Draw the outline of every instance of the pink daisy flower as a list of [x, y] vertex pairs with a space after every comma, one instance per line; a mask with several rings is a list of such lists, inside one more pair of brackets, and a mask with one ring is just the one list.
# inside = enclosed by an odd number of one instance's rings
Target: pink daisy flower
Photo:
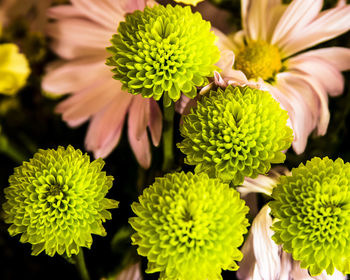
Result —
[[294, 132], [294, 138], [293, 147], [296, 153], [302, 153], [306, 147], [308, 135], [316, 129], [318, 136], [326, 133], [329, 121], [328, 96], [336, 96], [342, 94], [344, 87], [344, 79], [340, 71], [350, 70], [350, 48], [332, 47], [308, 51], [300, 54], [300, 52], [315, 45], [335, 37], [350, 30], [350, 5], [346, 5], [344, 0], [339, 1], [336, 7], [321, 12], [324, 0], [294, 0], [290, 5], [283, 5], [280, 0], [241, 0], [243, 29], [232, 36], [227, 37], [219, 31], [215, 32], [220, 38], [218, 45], [222, 52], [219, 66], [223, 70], [221, 74], [215, 73], [215, 82], [222, 87], [229, 83], [240, 84], [258, 83], [262, 89], [267, 89], [289, 114], [290, 122]]
[[143, 98], [139, 95], [134, 95], [122, 90], [122, 84], [112, 78], [113, 74], [105, 64], [106, 59], [109, 55], [105, 48], [110, 45], [109, 41], [117, 29], [119, 22], [124, 20], [125, 14], [138, 10], [143, 10], [146, 5], [150, 6], [156, 3], [152, 0], [71, 0], [72, 5], [61, 5], [49, 9], [49, 17], [56, 20], [47, 26], [47, 33], [52, 39], [51, 47], [62, 59], [49, 66], [42, 83], [42, 88], [50, 94], [59, 95], [67, 94], [71, 95], [57, 106], [56, 112], [61, 113], [64, 120], [72, 127], [78, 126], [86, 121], [90, 121], [85, 141], [86, 149], [93, 152], [96, 158], [108, 156], [118, 143], [121, 135], [125, 119], [127, 114], [129, 143], [140, 165], [145, 168], [150, 167], [151, 157], [150, 146], [147, 128], [149, 129], [152, 141], [155, 146], [159, 145], [162, 129], [162, 113], [157, 103], [152, 99]]

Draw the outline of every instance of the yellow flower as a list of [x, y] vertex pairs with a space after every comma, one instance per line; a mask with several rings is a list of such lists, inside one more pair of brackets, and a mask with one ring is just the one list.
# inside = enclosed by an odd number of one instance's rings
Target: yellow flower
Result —
[[184, 4], [196, 6], [198, 3], [204, 1], [202, 0], [174, 0], [175, 2], [180, 3], [184, 3]]
[[21, 88], [25, 85], [27, 78], [30, 74], [30, 70], [27, 59], [23, 54], [19, 53], [18, 47], [15, 44], [8, 43], [0, 45], [0, 93], [8, 95], [13, 95]]

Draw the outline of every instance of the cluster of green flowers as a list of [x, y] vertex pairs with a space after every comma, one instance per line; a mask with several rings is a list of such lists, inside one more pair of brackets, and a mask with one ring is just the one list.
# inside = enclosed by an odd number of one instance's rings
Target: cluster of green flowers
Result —
[[[266, 174], [273, 164], [283, 163], [286, 158], [284, 151], [289, 148], [293, 140], [293, 131], [287, 124], [288, 114], [268, 92], [260, 89], [230, 85], [224, 89], [218, 88], [198, 97], [198, 102], [184, 118], [180, 130], [183, 140], [177, 146], [185, 155], [185, 163], [194, 166], [194, 173], [174, 172], [159, 178], [139, 196], [139, 202], [132, 203], [132, 209], [136, 216], [128, 220], [135, 232], [131, 238], [133, 244], [138, 246], [137, 252], [148, 259], [147, 273], [160, 272], [160, 279], [181, 280], [220, 280], [222, 270], [236, 270], [243, 256], [239, 248], [243, 242], [249, 223], [246, 217], [249, 210], [235, 188], [243, 183], [246, 177], [255, 178], [260, 174]], [[32, 244], [32, 254], [37, 255], [43, 251], [50, 256], [57, 254], [71, 256], [79, 253], [81, 247], [91, 248], [92, 240], [91, 234], [107, 235], [102, 223], [111, 218], [109, 209], [118, 208], [118, 202], [104, 197], [112, 186], [113, 178], [102, 171], [105, 162], [101, 159], [90, 162], [89, 156], [69, 146], [51, 150], [39, 150], [34, 157], [17, 168], [9, 179], [9, 186], [4, 190], [6, 201], [3, 205], [6, 223], [12, 224], [8, 229], [11, 236], [21, 234], [20, 241]], [[215, 64], [219, 58], [219, 51], [215, 44], [216, 38], [209, 23], [188, 7], [156, 5], [128, 14], [111, 40], [112, 46], [108, 48], [112, 55], [106, 63], [113, 67], [114, 78], [121, 81], [123, 88], [132, 94], [140, 94], [146, 98], [162, 99], [166, 108], [184, 94], [192, 99], [197, 97], [198, 88], [204, 86], [218, 68]], [[339, 160], [315, 158], [293, 170], [291, 176], [283, 176], [271, 195], [274, 200], [269, 203], [275, 221], [272, 228], [274, 232], [273, 240], [289, 253], [315, 276], [325, 270], [331, 275], [335, 268], [344, 273], [350, 273], [350, 254], [347, 249], [350, 245], [350, 164]], [[15, 45], [0, 45], [0, 54], [12, 60], [0, 62], [0, 71], [5, 78], [0, 83], [0, 92], [11, 94], [23, 85], [29, 73], [27, 65]], [[236, 61], [236, 68], [251, 68], [249, 75], [253, 77], [265, 71], [247, 63], [243, 54]], [[276, 68], [265, 77], [273, 76], [281, 64], [271, 60], [267, 62]], [[16, 79], [9, 78], [16, 84], [10, 86], [6, 78], [16, 67]]]

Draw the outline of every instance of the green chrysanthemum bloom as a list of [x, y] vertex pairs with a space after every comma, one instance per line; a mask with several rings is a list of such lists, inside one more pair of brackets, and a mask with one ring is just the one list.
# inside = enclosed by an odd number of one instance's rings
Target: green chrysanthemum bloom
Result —
[[60, 147], [56, 150], [51, 149], [45, 150], [39, 150], [29, 162], [25, 162], [14, 170], [14, 174], [9, 177], [10, 186], [4, 189], [6, 201], [2, 206], [5, 213], [5, 222], [13, 224], [8, 229], [11, 236], [22, 234], [20, 240], [23, 243], [27, 242], [32, 244], [32, 254], [37, 255], [44, 250], [48, 255], [53, 256], [56, 252], [61, 255], [65, 253], [69, 257], [73, 254], [78, 254], [80, 247], [90, 247], [92, 243], [91, 234], [105, 236], [106, 232], [101, 223], [107, 219], [111, 219], [111, 213], [106, 210], [118, 207], [118, 201], [104, 198], [111, 186], [114, 178], [101, 171], [105, 163], [101, 158], [90, 163], [90, 159], [87, 154], [83, 155], [80, 150], [75, 150], [71, 145], [66, 148]]
[[132, 208], [137, 217], [130, 218], [129, 222], [136, 231], [132, 238], [133, 244], [138, 245], [138, 253], [148, 258], [148, 264], [147, 273], [160, 272], [160, 279], [175, 280], [215, 280], [222, 279], [220, 275], [222, 269], [237, 270], [238, 266], [235, 261], [240, 261], [244, 255], [237, 249], [243, 243], [243, 234], [247, 232], [248, 221], [245, 217], [249, 209], [240, 198], [239, 193], [218, 179], [211, 179], [204, 173], [197, 175], [181, 173], [166, 174], [164, 178], [156, 178], [155, 183], [145, 190], [139, 198], [139, 203], [133, 203]]
[[273, 239], [277, 244], [282, 244], [285, 251], [291, 253], [294, 259], [301, 261], [301, 267], [309, 270], [311, 275], [319, 275], [324, 269], [329, 275], [333, 274], [335, 268], [345, 274], [350, 273], [350, 170], [350, 163], [345, 163], [339, 158], [334, 161], [326, 157], [322, 159], [316, 158], [292, 170], [292, 177], [281, 176], [279, 185], [273, 190], [272, 197], [276, 200], [269, 203], [272, 215], [277, 219], [272, 228], [275, 232]]
[[170, 104], [171, 100], [178, 100], [182, 92], [191, 98], [196, 97], [196, 86], [202, 86], [208, 82], [206, 77], [213, 76], [213, 71], [218, 68], [214, 65], [219, 59], [220, 54], [218, 49], [215, 45], [216, 37], [210, 30], [211, 26], [209, 22], [205, 21], [198, 12], [193, 14], [190, 7], [172, 6], [165, 6], [157, 5], [152, 8], [146, 7], [143, 12], [138, 10], [127, 16], [125, 22], [121, 22], [118, 28], [118, 34], [113, 35], [112, 46], [107, 49], [114, 55], [107, 60], [107, 65], [116, 66], [113, 70], [115, 79], [121, 80], [123, 87], [133, 94], [141, 93], [143, 97], [152, 97], [157, 101], [164, 95], [165, 104]]
[[191, 110], [190, 114], [184, 117], [184, 121], [180, 129], [181, 134], [185, 138], [178, 146], [187, 157], [184, 162], [191, 165], [196, 165], [195, 172], [207, 172], [210, 177], [218, 177], [225, 181], [231, 181], [235, 185], [242, 184], [245, 176], [254, 178], [269, 171], [272, 163], [282, 163], [285, 159], [285, 155], [282, 151], [290, 147], [293, 138], [291, 129], [286, 125], [288, 117], [287, 112], [281, 109], [279, 104], [271, 96], [268, 92], [247, 87], [243, 88], [228, 86], [225, 91], [219, 88], [216, 92], [212, 90], [208, 96], [204, 96], [198, 103], [196, 108]]

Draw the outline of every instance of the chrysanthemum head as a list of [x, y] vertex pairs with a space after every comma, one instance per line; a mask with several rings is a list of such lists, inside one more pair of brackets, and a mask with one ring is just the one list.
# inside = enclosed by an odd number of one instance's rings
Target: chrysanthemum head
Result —
[[220, 89], [210, 92], [209, 96], [205, 96], [198, 102], [197, 108], [192, 109], [191, 113], [184, 117], [184, 121], [180, 131], [184, 139], [178, 146], [181, 150], [187, 156], [185, 160], [186, 164], [196, 165], [195, 172], [206, 172], [211, 177], [218, 177], [225, 181], [231, 181], [235, 185], [241, 184], [245, 176], [255, 178], [259, 174], [265, 174], [270, 168], [272, 163], [282, 163], [285, 159], [285, 155], [282, 151], [289, 148], [293, 139], [292, 131], [287, 125], [288, 113], [281, 109], [279, 103], [274, 100], [268, 92], [255, 89], [229, 86], [224, 90]]
[[272, 196], [276, 201], [270, 202], [272, 214], [277, 220], [272, 228], [275, 232], [273, 239], [277, 244], [282, 244], [285, 251], [292, 254], [293, 259], [301, 261], [301, 267], [309, 270], [311, 275], [319, 275], [324, 269], [330, 275], [334, 273], [335, 268], [345, 274], [350, 273], [350, 178], [350, 163], [345, 163], [339, 158], [334, 161], [326, 157], [322, 159], [314, 158], [305, 164], [300, 164], [298, 168], [292, 169], [292, 176], [282, 176], [278, 185], [273, 191]]
[[15, 169], [14, 173], [9, 179], [10, 186], [4, 189], [6, 201], [2, 206], [5, 213], [5, 222], [12, 224], [8, 229], [11, 236], [22, 234], [20, 241], [23, 243], [27, 242], [32, 244], [32, 254], [37, 255], [44, 250], [48, 255], [53, 256], [56, 252], [61, 255], [65, 253], [69, 257], [73, 254], [78, 254], [80, 247], [90, 247], [92, 243], [91, 234], [105, 236], [106, 232], [101, 223], [107, 219], [111, 219], [111, 213], [106, 210], [118, 207], [118, 201], [104, 198], [108, 191], [112, 186], [113, 176], [107, 176], [102, 170], [104, 162], [101, 158], [90, 163], [90, 159], [87, 154], [83, 155], [80, 150], [75, 150], [71, 145], [66, 148], [60, 147], [56, 150], [51, 149], [45, 150], [39, 150], [29, 162], [25, 162]]
[[126, 16], [125, 22], [120, 23], [117, 34], [113, 35], [112, 46], [107, 49], [114, 55], [107, 60], [107, 64], [115, 67], [113, 70], [115, 79], [121, 80], [124, 88], [133, 94], [140, 94], [144, 97], [152, 97], [158, 101], [163, 95], [165, 104], [170, 104], [171, 100], [177, 101], [182, 93], [192, 98], [197, 94], [196, 87], [206, 84], [208, 76], [213, 76], [213, 71], [217, 69], [214, 65], [219, 59], [219, 50], [215, 45], [216, 37], [210, 30], [210, 23], [202, 19], [199, 13], [192, 13], [190, 7], [156, 5], [152, 8], [146, 7], [144, 11], [137, 11]]
[[256, 79], [261, 78], [265, 80], [273, 79], [276, 73], [277, 73], [281, 70], [282, 66], [281, 58], [280, 53], [277, 47], [273, 45], [271, 45], [264, 41], [251, 41], [239, 50], [235, 57], [234, 69], [240, 70], [245, 74], [248, 79]]
[[169, 174], [162, 178], [156, 178], [155, 183], [145, 190], [139, 198], [139, 203], [133, 203], [132, 208], [137, 217], [130, 218], [129, 222], [136, 231], [132, 238], [133, 243], [138, 246], [138, 254], [148, 257], [148, 273], [160, 272], [160, 279], [179, 280], [215, 280], [220, 279], [221, 269], [237, 270], [239, 266], [235, 263], [243, 258], [242, 253], [237, 249], [243, 243], [243, 234], [247, 232], [248, 221], [245, 217], [249, 209], [240, 198], [239, 193], [218, 179], [211, 179], [204, 173], [196, 175], [182, 172]]

